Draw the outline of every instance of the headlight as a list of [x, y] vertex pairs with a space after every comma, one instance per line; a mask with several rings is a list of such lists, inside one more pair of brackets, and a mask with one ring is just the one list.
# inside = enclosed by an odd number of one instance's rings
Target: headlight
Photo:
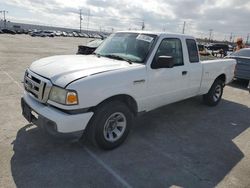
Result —
[[50, 92], [49, 99], [52, 101], [62, 104], [70, 105], [74, 105], [78, 104], [78, 100], [77, 93], [74, 91], [68, 90], [55, 86], [53, 86]]

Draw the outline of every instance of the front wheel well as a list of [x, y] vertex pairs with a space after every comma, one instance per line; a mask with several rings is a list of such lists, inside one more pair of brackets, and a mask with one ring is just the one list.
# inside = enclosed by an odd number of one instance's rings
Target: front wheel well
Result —
[[91, 109], [93, 111], [101, 105], [105, 105], [103, 104], [114, 101], [119, 101], [125, 104], [132, 112], [132, 113], [136, 116], [138, 112], [138, 107], [137, 103], [134, 98], [129, 95], [123, 94], [118, 94], [120, 95], [116, 95], [108, 98], [99, 103], [99, 104]]

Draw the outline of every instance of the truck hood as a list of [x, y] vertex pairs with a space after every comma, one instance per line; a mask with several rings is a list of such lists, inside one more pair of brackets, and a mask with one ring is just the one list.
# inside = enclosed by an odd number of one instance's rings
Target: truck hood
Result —
[[131, 68], [140, 65], [136, 63], [130, 64], [126, 61], [116, 60], [108, 58], [102, 57], [98, 57], [95, 55], [90, 55], [86, 56], [80, 55], [63, 55], [59, 56], [54, 56], [41, 59], [32, 63], [30, 67], [30, 70], [39, 75], [46, 78], [51, 79], [52, 83], [62, 87], [65, 87], [69, 83], [77, 79], [104, 72], [122, 69], [127, 68]]

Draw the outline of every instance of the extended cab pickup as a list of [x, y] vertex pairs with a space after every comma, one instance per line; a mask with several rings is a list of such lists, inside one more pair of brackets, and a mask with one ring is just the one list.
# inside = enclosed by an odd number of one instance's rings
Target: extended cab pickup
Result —
[[204, 102], [211, 106], [217, 105], [222, 97], [223, 87], [233, 79], [236, 61], [232, 59], [224, 59], [200, 62], [195, 38], [186, 35], [139, 31], [126, 31], [113, 34], [102, 43], [92, 55], [66, 55], [49, 57], [33, 62], [30, 67], [26, 70], [24, 78], [24, 94], [21, 100], [23, 115], [29, 121], [41, 127], [51, 134], [76, 135], [85, 135], [94, 144], [104, 149], [112, 149], [120, 145], [127, 137], [135, 116], [142, 112], [146, 112], [168, 104], [198, 95], [203, 95]]

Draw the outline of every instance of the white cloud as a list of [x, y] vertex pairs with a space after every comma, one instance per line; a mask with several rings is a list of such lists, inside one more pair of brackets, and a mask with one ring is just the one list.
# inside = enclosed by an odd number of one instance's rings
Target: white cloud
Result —
[[[66, 0], [10, 0], [2, 2], [0, 0], [0, 4], [7, 4], [11, 7], [20, 8], [17, 19], [22, 20], [27, 20], [31, 19], [40, 23], [51, 25], [72, 27], [77, 28], [79, 24], [79, 15], [76, 15], [81, 7], [84, 13], [83, 27], [87, 27], [87, 20], [86, 13], [89, 9], [91, 14], [89, 26], [91, 28], [97, 29], [102, 28], [111, 31], [111, 28], [118, 30], [131, 28], [136, 29], [140, 29], [143, 19], [145, 21], [146, 29], [153, 30], [164, 30], [172, 32], [181, 32], [184, 19], [187, 23], [186, 32], [190, 34], [195, 34], [198, 36], [208, 36], [208, 29], [213, 29], [215, 37], [218, 36], [222, 37], [227, 36], [232, 32], [236, 35], [241, 35], [243, 36], [250, 32], [250, 25], [248, 19], [250, 16], [250, 2], [247, 0], [164, 0], [156, 0], [154, 1], [146, 0], [74, 0], [70, 1]], [[9, 15], [11, 16], [12, 13], [10, 8]], [[26, 16], [24, 16], [24, 10]]]

